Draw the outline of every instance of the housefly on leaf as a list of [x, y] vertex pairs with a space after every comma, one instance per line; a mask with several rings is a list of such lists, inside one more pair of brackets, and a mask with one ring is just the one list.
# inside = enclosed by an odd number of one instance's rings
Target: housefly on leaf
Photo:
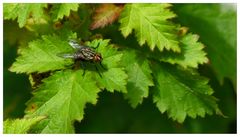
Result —
[[[95, 49], [97, 49], [99, 45], [99, 43], [96, 48], [91, 48], [91, 47], [79, 44], [77, 41], [71, 39], [70, 41], [69, 39], [69, 44], [74, 50], [75, 48], [75, 52], [71, 53], [67, 53], [57, 54], [57, 56], [67, 59], [73, 59], [76, 63], [76, 61], [80, 61], [81, 64], [84, 70], [83, 74], [84, 76], [85, 72], [84, 64], [81, 63], [84, 62], [99, 63], [103, 69], [104, 68], [106, 70], [101, 63], [103, 59], [102, 58], [101, 54], [95, 51]], [[96, 64], [95, 65], [95, 67], [99, 74], [101, 78], [102, 77], [96, 65]]]

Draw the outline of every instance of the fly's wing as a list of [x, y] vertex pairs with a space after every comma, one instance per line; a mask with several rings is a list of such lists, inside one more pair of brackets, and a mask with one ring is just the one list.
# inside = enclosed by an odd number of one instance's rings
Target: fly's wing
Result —
[[81, 50], [76, 51], [78, 52], [72, 53], [58, 53], [57, 56], [62, 58], [69, 59], [76, 59], [79, 60], [77, 59], [86, 60], [86, 56], [85, 58], [84, 54], [81, 53]]
[[76, 40], [71, 39], [69, 40], [69, 44], [72, 48], [76, 49], [80, 49], [84, 47], [85, 46], [80, 45]]
[[69, 59], [75, 59], [75, 54], [67, 53], [61, 53], [57, 54], [57, 56], [62, 58]]

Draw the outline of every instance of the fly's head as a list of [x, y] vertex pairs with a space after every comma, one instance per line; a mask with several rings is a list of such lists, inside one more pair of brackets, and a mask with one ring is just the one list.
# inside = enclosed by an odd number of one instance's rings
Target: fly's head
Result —
[[93, 61], [96, 62], [101, 62], [102, 61], [102, 57], [100, 53], [96, 53], [93, 58]]

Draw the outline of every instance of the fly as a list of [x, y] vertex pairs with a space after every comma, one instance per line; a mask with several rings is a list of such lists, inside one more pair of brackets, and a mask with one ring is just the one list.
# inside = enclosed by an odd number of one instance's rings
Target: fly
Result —
[[[58, 54], [58, 56], [66, 59], [74, 59], [75, 63], [76, 61], [80, 61], [80, 63], [85, 61], [94, 63], [99, 63], [101, 66], [101, 67], [105, 69], [102, 64], [103, 63], [101, 63], [103, 59], [102, 58], [101, 54], [95, 51], [95, 49], [97, 49], [99, 45], [98, 43], [97, 47], [93, 48], [83, 45], [80, 45], [77, 41], [73, 40], [69, 40], [69, 44], [74, 50], [75, 48], [75, 52], [71, 53], [62, 54]], [[96, 65], [96, 64], [95, 65], [95, 67], [98, 72], [98, 75], [99, 73], [100, 77], [102, 77]], [[85, 73], [85, 67], [84, 69], [83, 76]], [[81, 65], [84, 67], [84, 64]]]

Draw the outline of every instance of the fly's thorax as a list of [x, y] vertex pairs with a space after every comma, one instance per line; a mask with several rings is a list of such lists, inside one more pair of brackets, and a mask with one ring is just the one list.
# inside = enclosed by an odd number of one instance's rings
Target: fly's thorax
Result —
[[89, 48], [83, 48], [85, 49], [81, 49], [81, 52], [85, 58], [85, 60], [93, 60], [96, 54], [96, 53], [93, 49]]

